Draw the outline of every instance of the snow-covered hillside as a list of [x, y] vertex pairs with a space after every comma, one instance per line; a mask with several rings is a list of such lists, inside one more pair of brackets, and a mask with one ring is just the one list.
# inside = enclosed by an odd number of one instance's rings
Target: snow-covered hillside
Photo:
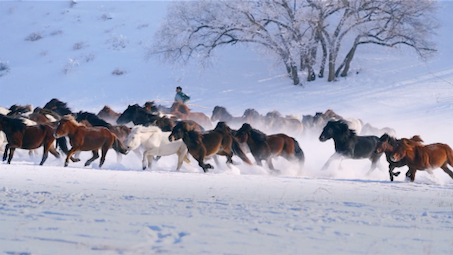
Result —
[[[44, 166], [38, 166], [40, 155], [33, 159], [24, 151], [17, 151], [11, 165], [0, 164], [0, 254], [112, 254], [189, 253], [280, 254], [297, 253], [444, 254], [453, 252], [453, 244], [451, 240], [453, 180], [441, 170], [434, 170], [434, 177], [418, 172], [415, 184], [404, 182], [404, 172], [392, 183], [388, 181], [387, 163], [381, 158], [382, 169], [365, 176], [370, 164], [368, 160], [344, 160], [340, 171], [335, 163], [326, 171], [319, 170], [334, 150], [332, 141], [322, 143], [314, 136], [297, 138], [306, 155], [306, 165], [301, 173], [283, 159], [276, 160], [276, 168], [283, 170], [281, 175], [270, 174], [266, 167], [236, 165], [230, 168], [223, 164], [205, 175], [195, 163], [184, 164], [180, 172], [174, 172], [176, 157], [164, 157], [154, 165], [152, 170], [141, 171], [141, 160], [131, 153], [117, 163], [115, 152], [109, 152], [105, 165], [100, 170], [96, 161], [91, 167], [83, 168], [83, 162], [70, 164], [68, 168], [62, 168], [63, 160], [50, 157]], [[377, 127], [395, 128], [398, 137], [408, 137], [418, 134], [428, 143], [443, 142], [453, 146], [452, 128], [453, 78], [452, 46], [453, 2], [443, 2], [438, 15], [441, 26], [436, 37], [438, 52], [434, 58], [424, 62], [408, 49], [365, 47], [359, 48], [349, 76], [330, 83], [323, 79], [293, 87], [280, 66], [249, 48], [241, 46], [227, 47], [220, 50], [212, 68], [203, 70], [197, 64], [179, 68], [167, 66], [146, 58], [147, 48], [169, 3], [164, 1], [78, 1], [74, 4], [69, 1], [0, 1], [0, 62], [8, 64], [9, 70], [0, 73], [0, 106], [8, 107], [14, 104], [42, 106], [54, 97], [63, 100], [75, 111], [83, 110], [97, 113], [105, 104], [120, 112], [131, 104], [155, 100], [167, 106], [174, 96], [176, 86], [182, 86], [191, 97], [192, 110], [203, 112], [210, 116], [213, 106], [225, 106], [234, 116], [239, 116], [248, 108], [254, 108], [263, 114], [272, 110], [299, 116], [332, 109], [344, 117], [358, 118]]]

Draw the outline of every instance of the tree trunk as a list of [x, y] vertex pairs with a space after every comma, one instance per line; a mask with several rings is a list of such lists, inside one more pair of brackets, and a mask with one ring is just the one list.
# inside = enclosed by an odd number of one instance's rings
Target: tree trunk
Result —
[[[344, 60], [340, 66], [337, 70], [335, 74], [336, 77], [338, 77], [342, 69], [343, 69], [343, 72], [341, 73], [341, 77], [346, 77], [350, 67], [350, 64], [354, 56], [357, 46], [358, 46], [359, 38], [356, 38], [355, 42], [354, 42], [353, 46], [350, 50], [346, 56]], [[344, 70], [343, 68], [344, 66]]]
[[329, 71], [328, 77], [328, 81], [330, 82], [335, 80], [335, 57], [333, 52], [329, 53], [329, 68], [328, 73]]
[[319, 78], [323, 78], [324, 77], [325, 67], [327, 59], [327, 47], [324, 39], [321, 34], [321, 36], [319, 36], [322, 50], [323, 52], [323, 54], [320, 66], [320, 70], [318, 76]]
[[300, 84], [300, 80], [297, 72], [297, 66], [293, 65], [291, 67], [291, 77], [293, 81], [294, 86], [295, 85], [299, 85]]

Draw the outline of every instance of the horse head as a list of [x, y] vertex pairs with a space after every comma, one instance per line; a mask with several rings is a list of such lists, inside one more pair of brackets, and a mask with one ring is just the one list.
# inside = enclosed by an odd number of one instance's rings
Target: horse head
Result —
[[211, 120], [211, 121], [215, 121], [220, 120], [224, 113], [226, 111], [224, 107], [219, 106], [215, 106], [212, 113]]
[[323, 129], [323, 130], [319, 138], [320, 141], [323, 142], [329, 140], [329, 139], [344, 136], [350, 136], [352, 133], [354, 136], [355, 132], [351, 130], [350, 130], [347, 124], [340, 120], [336, 121], [329, 121]]
[[168, 138], [170, 142], [171, 141], [175, 141], [183, 138], [186, 133], [188, 132], [189, 128], [187, 123], [183, 121], [178, 122], [173, 128], [171, 133]]
[[81, 125], [77, 123], [72, 115], [64, 115], [60, 121], [59, 120], [58, 125], [56, 129], [55, 128], [54, 136], [55, 138], [59, 138], [67, 135], [74, 132], [74, 128]]
[[402, 138], [402, 139], [396, 142], [393, 148], [393, 150], [390, 158], [393, 162], [397, 162], [401, 160], [405, 157], [409, 155], [410, 156], [413, 154], [415, 146], [420, 143], [406, 138]]
[[251, 125], [247, 123], [244, 123], [239, 130], [237, 130], [235, 137], [238, 139], [240, 143], [245, 143], [250, 135], [250, 133], [252, 129]]
[[138, 109], [141, 107], [137, 104], [133, 105], [128, 105], [128, 107], [118, 118], [116, 122], [120, 125], [128, 123], [134, 120], [136, 113], [137, 115]]
[[57, 113], [62, 116], [64, 115], [71, 114], [72, 112], [68, 106], [67, 108], [67, 104], [55, 98], [51, 100], [42, 108], [51, 110]]

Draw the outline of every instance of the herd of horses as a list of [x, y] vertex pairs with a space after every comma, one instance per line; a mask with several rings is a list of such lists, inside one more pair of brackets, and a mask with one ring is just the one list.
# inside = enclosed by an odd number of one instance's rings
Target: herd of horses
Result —
[[263, 115], [252, 109], [247, 109], [242, 116], [234, 117], [224, 107], [215, 106], [211, 118], [200, 112], [192, 112], [184, 103], [174, 102], [170, 108], [148, 102], [143, 106], [130, 104], [123, 113], [118, 113], [106, 106], [97, 114], [86, 112], [72, 112], [65, 102], [53, 98], [43, 108], [37, 107], [14, 105], [7, 109], [0, 106], [0, 149], [3, 149], [3, 160], [10, 164], [16, 148], [33, 151], [42, 147], [43, 153], [40, 165], [44, 164], [50, 153], [59, 159], [58, 147], [66, 156], [64, 166], [68, 166], [70, 161], [78, 162], [80, 151], [92, 151], [92, 157], [86, 161], [85, 166], [89, 165], [100, 157], [99, 167], [103, 166], [108, 151], [114, 148], [120, 160], [120, 155], [125, 155], [132, 151], [141, 156], [143, 169], [152, 168], [152, 163], [161, 157], [176, 154], [178, 157], [176, 170], [180, 169], [184, 161], [190, 164], [189, 153], [205, 173], [214, 167], [205, 161], [211, 158], [219, 165], [218, 156], [225, 156], [227, 165], [233, 164], [233, 156], [236, 156], [246, 164], [253, 165], [247, 154], [251, 154], [260, 167], [264, 160], [270, 170], [277, 171], [272, 162], [273, 158], [282, 157], [302, 168], [305, 161], [305, 154], [296, 138], [317, 134], [322, 142], [333, 139], [336, 152], [327, 160], [322, 169], [327, 169], [332, 161], [345, 159], [370, 159], [371, 165], [368, 175], [375, 169], [383, 153], [389, 164], [389, 176], [391, 181], [401, 172], [394, 172], [395, 168], [408, 167], [406, 178], [410, 181], [414, 181], [417, 170], [432, 172], [435, 168], [440, 168], [453, 179], [453, 173], [446, 165], [453, 166], [453, 150], [446, 144], [438, 143], [425, 145], [419, 136], [397, 139], [394, 130], [390, 128], [376, 128], [357, 119], [345, 119], [331, 110], [310, 115], [303, 115], [301, 120], [294, 116], [284, 116], [276, 110]]

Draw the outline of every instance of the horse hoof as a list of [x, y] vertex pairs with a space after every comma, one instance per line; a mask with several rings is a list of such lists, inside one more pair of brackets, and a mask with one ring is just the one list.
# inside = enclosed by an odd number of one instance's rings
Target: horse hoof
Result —
[[402, 172], [396, 172], [392, 174], [395, 176], [400, 176], [398, 175]]
[[142, 167], [142, 170], [146, 170], [146, 167]]
[[68, 165], [68, 163], [66, 163], [65, 162], [64, 167], [67, 167]]

